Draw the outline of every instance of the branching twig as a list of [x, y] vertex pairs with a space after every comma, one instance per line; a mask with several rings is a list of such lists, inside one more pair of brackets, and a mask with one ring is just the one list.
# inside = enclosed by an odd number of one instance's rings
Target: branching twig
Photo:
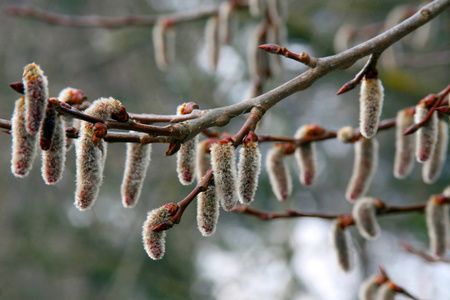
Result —
[[258, 46], [259, 48], [270, 53], [281, 55], [286, 57], [300, 62], [306, 65], [311, 68], [312, 68], [316, 67], [317, 63], [317, 59], [308, 55], [307, 53], [303, 52], [299, 54], [290, 51], [286, 48], [276, 44], [266, 44]]
[[401, 245], [402, 247], [405, 251], [418, 256], [425, 260], [426, 261], [432, 263], [439, 262], [450, 263], [450, 259], [442, 258], [433, 256], [425, 252], [414, 248], [410, 245], [405, 242], [402, 242]]
[[417, 130], [428, 122], [433, 114], [437, 108], [443, 101], [450, 92], [450, 83], [447, 87], [438, 94], [433, 94], [429, 95], [422, 100], [420, 101], [429, 100], [427, 99], [434, 101], [433, 105], [429, 110], [427, 114], [424, 119], [419, 122], [412, 125], [402, 134], [404, 135], [408, 135], [413, 133], [417, 131]]

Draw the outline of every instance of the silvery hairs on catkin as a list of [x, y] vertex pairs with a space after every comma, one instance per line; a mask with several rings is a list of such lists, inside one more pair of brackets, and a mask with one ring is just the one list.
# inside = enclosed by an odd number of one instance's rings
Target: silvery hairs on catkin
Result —
[[[80, 210], [85, 210], [91, 208], [97, 197], [102, 183], [103, 175], [103, 170], [107, 152], [106, 143], [101, 138], [96, 146], [93, 141], [94, 135], [94, 124], [82, 120], [78, 138], [75, 144], [76, 156], [76, 163], [77, 175], [75, 197], [75, 205]], [[101, 98], [91, 103], [93, 104], [84, 113], [103, 119], [109, 119], [113, 113], [119, 114], [122, 107], [120, 101], [110, 98]]]

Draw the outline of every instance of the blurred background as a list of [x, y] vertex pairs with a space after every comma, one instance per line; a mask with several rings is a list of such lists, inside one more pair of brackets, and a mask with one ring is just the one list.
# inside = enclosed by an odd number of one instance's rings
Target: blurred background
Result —
[[[176, 175], [176, 157], [164, 157], [167, 145], [154, 144], [151, 163], [140, 201], [134, 209], [124, 209], [119, 198], [125, 152], [125, 144], [110, 144], [100, 195], [92, 211], [80, 212], [72, 205], [75, 182], [74, 151], [69, 152], [64, 177], [56, 186], [46, 186], [41, 178], [39, 158], [28, 178], [16, 179], [10, 172], [11, 137], [0, 133], [0, 170], [4, 171], [0, 179], [0, 299], [356, 299], [361, 280], [377, 272], [377, 264], [383, 265], [393, 280], [413, 294], [425, 299], [449, 299], [449, 264], [427, 262], [400, 249], [400, 241], [405, 241], [420, 249], [428, 249], [428, 239], [423, 215], [414, 213], [380, 217], [382, 233], [375, 241], [366, 242], [352, 229], [355, 268], [348, 274], [339, 269], [329, 238], [330, 222], [316, 219], [300, 219], [260, 221], [250, 216], [221, 212], [217, 232], [211, 238], [203, 238], [196, 227], [195, 204], [188, 208], [180, 224], [168, 231], [165, 257], [159, 261], [150, 260], [142, 247], [141, 228], [148, 211], [165, 203], [180, 201], [192, 190], [192, 186], [181, 186]], [[151, 27], [130, 27], [115, 29], [61, 27], [25, 18], [13, 18], [0, 15], [0, 118], [10, 119], [18, 95], [7, 86], [21, 79], [23, 67], [32, 62], [39, 64], [48, 78], [50, 95], [55, 96], [66, 86], [82, 89], [90, 100], [111, 96], [120, 99], [129, 112], [174, 114], [179, 103], [194, 101], [202, 108], [212, 108], [244, 101], [251, 85], [247, 64], [247, 44], [259, 21], [242, 8], [234, 14], [235, 28], [231, 44], [222, 47], [216, 73], [208, 70], [204, 37], [205, 19], [180, 24], [176, 29], [176, 59], [166, 72], [159, 71], [155, 63]], [[287, 2], [286, 27], [288, 49], [318, 57], [331, 55], [377, 34], [386, 23], [393, 9], [401, 5], [420, 6], [420, 1], [305, 0]], [[450, 73], [449, 14], [445, 11], [426, 28], [397, 44], [382, 60], [378, 70], [386, 92], [382, 119], [393, 118], [399, 109], [414, 105], [427, 94], [439, 92], [447, 86]], [[358, 125], [358, 89], [339, 96], [335, 93], [360, 70], [365, 60], [347, 70], [334, 72], [318, 81], [310, 88], [287, 98], [267, 112], [257, 133], [290, 136], [303, 124], [316, 123], [331, 130]], [[292, 157], [290, 163], [294, 186], [293, 195], [283, 203], [278, 202], [272, 192], [264, 166], [254, 207], [275, 212], [291, 209], [313, 212], [348, 213], [352, 206], [343, 198], [352, 170], [354, 147], [330, 140], [318, 144], [320, 174], [314, 186], [304, 187], [298, 181], [298, 170]], [[441, 193], [449, 183], [450, 163], [446, 163], [439, 180], [431, 186], [422, 182], [420, 164], [407, 179], [401, 181], [393, 178], [394, 130], [379, 133], [380, 162], [368, 194], [395, 205], [425, 202], [431, 194]], [[51, 12], [74, 15], [122, 16], [128, 14], [161, 14], [219, 5], [219, 1], [186, 0], [84, 1], [31, 1], [2, 0], [0, 10], [19, 4], [30, 4]], [[266, 91], [304, 72], [308, 68], [294, 61], [282, 60], [284, 71], [273, 76], [264, 87]], [[235, 133], [244, 122], [245, 117], [237, 117], [221, 130]], [[263, 160], [271, 144], [262, 144]]]

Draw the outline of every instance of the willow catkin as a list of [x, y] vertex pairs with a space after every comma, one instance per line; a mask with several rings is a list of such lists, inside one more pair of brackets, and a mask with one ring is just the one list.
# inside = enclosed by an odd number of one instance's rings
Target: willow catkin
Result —
[[153, 43], [154, 47], [155, 59], [157, 66], [161, 71], [166, 71], [170, 63], [173, 59], [175, 54], [175, 32], [170, 23], [170, 21], [164, 18], [160, 18], [157, 22], [153, 28]]
[[193, 183], [195, 179], [196, 155], [196, 151], [198, 140], [198, 135], [193, 138], [183, 143], [177, 153], [177, 172], [179, 180], [183, 185], [189, 185]]
[[425, 183], [430, 184], [434, 183], [438, 178], [442, 170], [446, 160], [447, 155], [449, 132], [448, 124], [443, 120], [439, 120], [438, 125], [438, 135], [436, 144], [434, 152], [428, 160], [424, 162], [422, 169], [422, 177]]
[[285, 160], [285, 156], [283, 148], [274, 146], [267, 154], [266, 163], [266, 168], [268, 173], [271, 186], [276, 198], [280, 201], [287, 199], [291, 195], [292, 191], [292, 180], [291, 175], [289, 171], [288, 166]]
[[370, 240], [375, 238], [379, 235], [380, 229], [376, 216], [376, 203], [377, 199], [369, 197], [362, 197], [355, 203], [353, 207], [352, 214], [359, 232], [364, 238]]
[[150, 161], [151, 152], [152, 148], [151, 144], [147, 144], [143, 145], [139, 143], [127, 143], [127, 147], [125, 167], [121, 189], [122, 203], [124, 207], [131, 208], [137, 204], [141, 193], [144, 181]]
[[216, 229], [217, 224], [219, 216], [219, 203], [216, 196], [216, 190], [214, 185], [210, 184], [206, 190], [197, 196], [197, 222], [198, 228], [202, 235], [206, 237], [213, 235]]
[[205, 36], [206, 46], [207, 58], [208, 66], [211, 71], [215, 71], [217, 67], [220, 51], [219, 28], [219, 18], [217, 15], [210, 17], [206, 23], [205, 28]]
[[211, 146], [211, 162], [216, 189], [217, 196], [221, 203], [224, 210], [231, 211], [236, 205], [238, 200], [237, 183], [237, 174], [235, 162], [235, 149], [232, 141], [227, 142], [223, 140]]
[[173, 213], [173, 206], [170, 204], [166, 204], [161, 207], [148, 212], [147, 218], [143, 225], [142, 237], [145, 250], [149, 257], [154, 260], [158, 260], [162, 258], [164, 254], [165, 250], [165, 243], [166, 231], [152, 231], [156, 226], [166, 222], [170, 222], [170, 218]]
[[[417, 130], [416, 135], [416, 158], [418, 162], [422, 163], [428, 160], [431, 155], [433, 154], [437, 140], [438, 128], [438, 116], [436, 110], [432, 115], [429, 121]], [[424, 119], [427, 114], [429, 110], [425, 103], [419, 103], [416, 107], [416, 109], [414, 117], [415, 123], [418, 123]]]
[[339, 220], [335, 220], [332, 225], [331, 236], [333, 248], [335, 252], [337, 257], [338, 263], [342, 270], [346, 272], [350, 271], [352, 267], [351, 258], [351, 249], [350, 238], [348, 233], [346, 229]]
[[23, 81], [25, 92], [25, 106], [26, 115], [25, 120], [27, 132], [31, 135], [35, 135], [39, 130], [44, 117], [47, 105], [48, 91], [48, 80], [39, 66], [34, 63], [32, 63], [24, 67]]
[[258, 179], [260, 171], [261, 163], [261, 155], [258, 146], [258, 142], [254, 141], [245, 142], [245, 140], [243, 146], [240, 150], [239, 162], [238, 167], [238, 183], [239, 199], [242, 204], [249, 204], [254, 200], [254, 196], [256, 192], [258, 184]]
[[394, 300], [395, 298], [396, 293], [395, 291], [389, 282], [387, 282], [383, 284], [379, 287], [376, 297], [376, 300]]
[[211, 157], [209, 151], [209, 147], [210, 143], [208, 139], [198, 143], [197, 147], [196, 160], [196, 169], [195, 167], [196, 173], [197, 181], [200, 181], [201, 179], [211, 167]]
[[361, 82], [360, 97], [360, 131], [363, 136], [367, 138], [372, 138], [377, 132], [382, 109], [384, 96], [383, 89], [381, 82], [377, 77], [367, 78], [367, 74]]
[[428, 230], [430, 252], [436, 256], [441, 257], [445, 255], [448, 241], [450, 239], [449, 224], [450, 223], [449, 216], [449, 204], [445, 204], [440, 201], [439, 197], [435, 196], [431, 196], [427, 203], [425, 212], [426, 214], [426, 222]]
[[[311, 142], [310, 143], [306, 143], [299, 146], [295, 149], [295, 157], [299, 167], [300, 174], [299, 178], [301, 183], [304, 185], [309, 185], [313, 184], [317, 176], [317, 162], [316, 147], [315, 143]], [[300, 127], [295, 134], [295, 139], [302, 139], [307, 137], [310, 135], [310, 131], [313, 130], [315, 125], [305, 125]]]
[[414, 117], [413, 110], [409, 109], [405, 109], [397, 112], [396, 123], [396, 149], [394, 163], [394, 176], [398, 179], [403, 179], [409, 175], [413, 169], [415, 158], [414, 156], [416, 143], [416, 134], [404, 135], [403, 136], [403, 132], [414, 123]]
[[24, 177], [28, 175], [31, 169], [36, 155], [37, 145], [37, 139], [36, 135], [30, 135], [26, 129], [25, 118], [25, 105], [24, 96], [15, 102], [15, 106], [11, 122], [12, 124], [11, 132], [12, 140], [12, 149], [11, 170], [13, 175], [17, 177]]
[[379, 288], [382, 283], [382, 277], [379, 275], [372, 275], [363, 281], [360, 287], [359, 292], [359, 300], [378, 300], [376, 299], [377, 293]]
[[349, 126], [345, 126], [347, 127], [342, 127], [339, 131], [338, 129], [337, 136], [338, 140], [342, 143], [350, 143], [353, 139], [355, 136], [355, 132], [353, 128]]
[[48, 104], [46, 110], [45, 114], [40, 131], [39, 138], [39, 143], [41, 150], [45, 151], [49, 149], [52, 143], [52, 141], [53, 135], [55, 131], [57, 114], [56, 111], [51, 104]]
[[[94, 124], [82, 120], [78, 138], [75, 144], [77, 177], [76, 181], [75, 202], [76, 207], [80, 210], [85, 210], [91, 208], [97, 197], [102, 183], [104, 163], [106, 159], [107, 149], [106, 143], [102, 139], [98, 140], [97, 145], [95, 145], [94, 138]], [[112, 98], [101, 98], [93, 102], [89, 108], [85, 110], [85, 114], [104, 119], [108, 119], [114, 114], [120, 114], [124, 108], [119, 101]]]
[[51, 144], [48, 150], [42, 152], [42, 164], [41, 173], [45, 183], [49, 185], [55, 184], [62, 178], [65, 165], [66, 155], [66, 136], [64, 124], [62, 118], [56, 114], [54, 123], [55, 123], [53, 135], [51, 140]]
[[377, 167], [378, 161], [378, 142], [374, 139], [368, 139], [361, 137], [355, 144], [355, 156], [353, 169], [351, 178], [346, 191], [346, 200], [353, 201], [365, 195], [370, 185], [374, 173]]

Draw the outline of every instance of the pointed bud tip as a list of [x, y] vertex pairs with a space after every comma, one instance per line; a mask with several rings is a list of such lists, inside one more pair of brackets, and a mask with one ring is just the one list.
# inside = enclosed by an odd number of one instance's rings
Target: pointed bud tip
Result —
[[273, 44], [264, 44], [259, 46], [258, 47], [258, 48], [271, 53], [277, 54], [281, 51], [281, 47], [279, 45]]
[[22, 82], [14, 82], [16, 83], [12, 83], [8, 85], [15, 91], [20, 94], [25, 94], [24, 86]]

